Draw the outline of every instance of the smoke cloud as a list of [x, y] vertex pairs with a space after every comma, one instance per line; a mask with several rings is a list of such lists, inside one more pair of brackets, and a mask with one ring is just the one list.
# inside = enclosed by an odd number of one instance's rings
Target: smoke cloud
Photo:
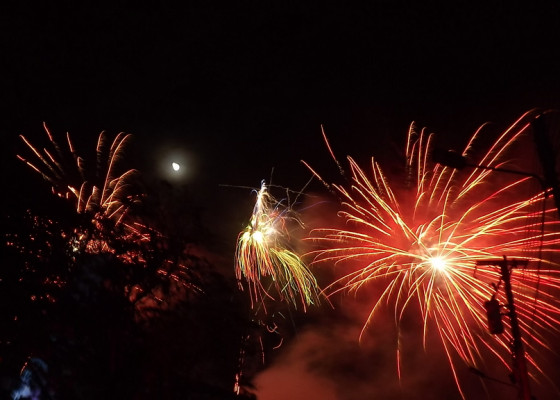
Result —
[[[424, 341], [422, 322], [419, 317], [404, 319], [397, 328], [389, 308], [376, 316], [376, 322], [359, 341], [359, 335], [368, 312], [367, 296], [359, 297], [347, 296], [341, 299], [334, 310], [300, 332], [290, 343], [283, 346], [272, 364], [254, 379], [259, 400], [352, 400], [377, 399], [381, 400], [446, 399], [461, 399], [462, 395], [457, 386], [446, 355], [437, 334], [428, 333]], [[457, 376], [460, 382], [463, 395], [468, 399], [516, 399], [517, 390], [508, 379], [509, 370], [503, 365], [484, 365], [485, 378], [474, 373], [457, 358], [455, 363]], [[558, 398], [549, 392], [550, 384], [545, 389], [535, 386], [533, 392], [538, 394], [538, 400]], [[398, 375], [397, 348], [400, 348], [400, 380]]]

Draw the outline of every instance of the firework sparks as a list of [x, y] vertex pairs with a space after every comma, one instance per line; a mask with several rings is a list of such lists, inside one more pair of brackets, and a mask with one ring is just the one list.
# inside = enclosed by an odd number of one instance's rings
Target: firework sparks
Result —
[[[120, 164], [124, 150], [132, 135], [119, 133], [111, 143], [104, 131], [99, 135], [93, 165], [89, 165], [77, 153], [69, 135], [66, 135], [66, 145], [60, 146], [44, 123], [43, 126], [48, 138], [47, 148], [39, 149], [23, 136], [21, 138], [31, 153], [30, 157], [16, 156], [51, 185], [54, 194], [69, 201], [73, 207], [73, 212], [85, 216], [76, 220], [77, 224], [61, 227], [55, 220], [32, 217], [32, 229], [45, 237], [35, 241], [35, 232], [28, 239], [50, 246], [51, 242], [63, 241], [70, 263], [75, 264], [83, 254], [94, 255], [111, 254], [124, 265], [138, 267], [127, 271], [127, 281], [123, 287], [126, 297], [135, 304], [140, 318], [149, 317], [159, 307], [166, 307], [192, 293], [202, 293], [199, 283], [202, 275], [194, 267], [205, 263], [202, 249], [186, 249], [169, 250], [169, 235], [160, 232], [161, 225], [156, 228], [142, 212], [141, 201], [147, 197], [134, 180], [138, 172], [134, 169], [123, 170]], [[15, 235], [8, 235], [8, 244], [23, 252], [34, 253]], [[148, 283], [146, 279], [146, 271], [153, 271], [155, 279]], [[45, 252], [41, 249], [35, 253], [39, 259]]]
[[129, 134], [119, 133], [109, 145], [106, 133], [102, 132], [99, 136], [97, 144], [95, 174], [88, 174], [84, 159], [77, 154], [69, 134], [66, 135], [67, 149], [63, 148], [53, 137], [46, 124], [43, 124], [51, 149], [45, 148], [41, 150], [31, 144], [29, 140], [21, 134], [21, 138], [34, 155], [35, 161], [31, 161], [20, 155], [16, 156], [39, 174], [52, 185], [52, 192], [60, 197], [68, 199], [73, 202], [77, 213], [91, 213], [94, 217], [94, 221], [101, 229], [102, 221], [111, 220], [115, 226], [123, 224], [128, 233], [134, 235], [136, 240], [142, 236], [140, 225], [132, 221], [124, 222], [131, 205], [139, 201], [140, 194], [131, 195], [128, 190], [131, 185], [131, 180], [138, 171], [131, 169], [119, 174], [117, 170], [118, 161], [121, 159], [123, 150], [131, 138]]
[[235, 258], [236, 276], [241, 285], [242, 278], [248, 283], [252, 306], [258, 302], [263, 304], [266, 297], [275, 301], [275, 294], [281, 300], [291, 303], [297, 307], [298, 303], [302, 304], [304, 311], [308, 305], [318, 304], [318, 286], [315, 278], [301, 258], [288, 247], [289, 239], [288, 225], [293, 221], [300, 222], [289, 207], [275, 200], [269, 192], [264, 180], [257, 194], [257, 198], [249, 224], [238, 236]]
[[[489, 356], [508, 366], [510, 362], [512, 336], [509, 330], [498, 336], [487, 332], [487, 320], [484, 305], [491, 298], [507, 306], [507, 300], [499, 286], [500, 272], [497, 267], [476, 262], [505, 255], [528, 263], [529, 267], [512, 273], [513, 290], [521, 321], [521, 329], [533, 378], [545, 375], [532, 356], [547, 349], [546, 335], [559, 333], [560, 304], [555, 296], [560, 288], [560, 276], [555, 258], [559, 251], [560, 229], [556, 208], [547, 206], [547, 193], [535, 189], [530, 177], [513, 176], [486, 169], [457, 170], [431, 163], [430, 155], [433, 148], [433, 135], [416, 131], [413, 124], [409, 131], [405, 153], [406, 159], [405, 187], [387, 177], [378, 163], [372, 160], [371, 171], [367, 172], [348, 156], [351, 185], [330, 185], [342, 200], [339, 213], [345, 224], [344, 229], [330, 228], [314, 230], [309, 238], [322, 246], [314, 252], [314, 263], [334, 263], [350, 270], [325, 289], [330, 295], [342, 291], [356, 291], [368, 284], [381, 285], [362, 330], [361, 337], [367, 329], [372, 329], [376, 314], [385, 303], [393, 305], [397, 326], [404, 316], [419, 310], [422, 319], [424, 344], [429, 330], [438, 332], [460, 392], [464, 398], [453, 359], [457, 356], [470, 366], [478, 366]], [[508, 166], [506, 158], [528, 130], [531, 114], [527, 113], [506, 130], [480, 159], [478, 164], [498, 168]], [[480, 130], [474, 134], [462, 155], [472, 156], [474, 144], [480, 134]], [[313, 169], [306, 164], [317, 178], [325, 182]], [[504, 318], [504, 324], [509, 327], [510, 322]]]
[[55, 151], [44, 148], [42, 151], [32, 145], [22, 134], [20, 137], [35, 156], [39, 164], [19, 155], [17, 157], [38, 173], [51, 184], [53, 193], [61, 197], [74, 199], [77, 212], [101, 212], [111, 219], [121, 220], [126, 211], [125, 203], [127, 198], [125, 189], [131, 177], [137, 172], [133, 168], [119, 175], [116, 172], [116, 166], [131, 135], [122, 133], [118, 134], [112, 143], [108, 146], [106, 133], [102, 132], [99, 136], [96, 150], [97, 158], [95, 175], [91, 180], [87, 178], [84, 159], [77, 155], [69, 134], [66, 135], [68, 151], [64, 151], [62, 147], [56, 142], [47, 126], [43, 124], [44, 129], [48, 137], [50, 145]]
[[47, 126], [43, 124], [48, 139], [47, 146], [41, 150], [23, 136], [21, 138], [33, 155], [30, 159], [17, 154], [17, 157], [51, 184], [53, 194], [68, 200], [73, 206], [76, 213], [87, 217], [79, 223], [61, 233], [67, 242], [68, 254], [73, 258], [86, 254], [112, 254], [126, 264], [146, 264], [146, 258], [141, 248], [149, 243], [151, 239], [161, 236], [158, 232], [145, 226], [139, 219], [130, 212], [133, 205], [139, 204], [143, 194], [134, 190], [133, 178], [138, 172], [132, 169], [119, 172], [123, 151], [132, 136], [119, 133], [111, 143], [104, 132], [99, 135], [95, 156], [95, 165], [89, 166], [82, 157], [78, 155], [68, 133], [66, 136], [66, 146], [61, 146], [54, 138]]

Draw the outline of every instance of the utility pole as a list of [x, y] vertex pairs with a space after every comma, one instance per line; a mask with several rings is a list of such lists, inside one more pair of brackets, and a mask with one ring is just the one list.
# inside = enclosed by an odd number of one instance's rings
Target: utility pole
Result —
[[508, 260], [505, 255], [502, 259], [496, 259], [480, 260], [475, 263], [478, 265], [491, 265], [500, 267], [501, 276], [504, 283], [506, 298], [508, 303], [506, 306], [508, 310], [507, 314], [510, 319], [512, 339], [512, 369], [515, 382], [519, 389], [518, 396], [518, 400], [531, 400], [529, 381], [525, 354], [515, 306], [513, 293], [511, 285], [511, 270], [519, 265], [526, 266], [528, 260]]

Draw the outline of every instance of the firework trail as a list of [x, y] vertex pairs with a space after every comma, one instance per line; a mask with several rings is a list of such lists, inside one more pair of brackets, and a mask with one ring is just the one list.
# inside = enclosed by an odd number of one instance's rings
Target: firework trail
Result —
[[243, 279], [247, 283], [253, 308], [257, 302], [264, 306], [265, 299], [286, 301], [296, 307], [300, 302], [304, 310], [308, 306], [319, 302], [318, 294], [319, 289], [315, 278], [301, 258], [289, 248], [289, 225], [293, 223], [300, 223], [290, 207], [274, 199], [263, 181], [257, 195], [256, 201], [250, 221], [246, 228], [238, 234], [235, 258], [235, 267], [236, 275], [241, 288]]
[[46, 124], [43, 125], [51, 146], [51, 150], [45, 148], [40, 150], [34, 146], [21, 134], [20, 137], [38, 160], [34, 163], [19, 155], [17, 157], [38, 173], [52, 185], [52, 191], [60, 197], [73, 198], [78, 213], [88, 212], [101, 213], [108, 218], [120, 221], [126, 213], [127, 194], [126, 189], [131, 178], [137, 171], [132, 168], [119, 175], [115, 172], [118, 162], [122, 156], [122, 151], [132, 135], [122, 133], [118, 134], [112, 143], [108, 146], [106, 133], [102, 132], [99, 136], [96, 151], [97, 156], [95, 176], [88, 180], [84, 159], [77, 154], [68, 133], [66, 136], [68, 148], [66, 152], [54, 139]]
[[[348, 271], [324, 290], [330, 295], [342, 291], [356, 291], [371, 283], [380, 291], [374, 300], [360, 336], [368, 329], [375, 329], [375, 314], [385, 305], [392, 306], [397, 327], [405, 316], [421, 315], [424, 346], [429, 331], [437, 332], [448, 359], [459, 390], [464, 398], [454, 359], [458, 358], [475, 369], [489, 358], [510, 366], [512, 337], [509, 329], [499, 335], [491, 335], [487, 330], [487, 317], [484, 306], [491, 298], [503, 305], [508, 303], [500, 287], [501, 277], [499, 269], [490, 265], [476, 265], [478, 261], [507, 256], [528, 264], [528, 268], [512, 270], [512, 284], [521, 323], [521, 330], [533, 378], [546, 376], [532, 355], [541, 354], [548, 349], [547, 336], [559, 334], [560, 306], [558, 298], [560, 279], [557, 262], [560, 240], [560, 227], [556, 208], [547, 205], [548, 193], [534, 189], [535, 184], [530, 177], [502, 173], [487, 169], [467, 169], [460, 171], [431, 162], [433, 135], [422, 130], [418, 133], [414, 125], [410, 127], [405, 151], [406, 161], [405, 180], [393, 181], [384, 174], [381, 165], [372, 159], [371, 170], [364, 170], [349, 156], [349, 185], [329, 184], [341, 200], [339, 213], [345, 228], [327, 228], [314, 230], [309, 237], [320, 247], [313, 251], [314, 263], [333, 263]], [[514, 148], [529, 131], [531, 113], [526, 113], [502, 134], [478, 160], [477, 164], [497, 168], [510, 167], [506, 157], [512, 156]], [[483, 129], [479, 129], [473, 136], [462, 154], [472, 158]], [[326, 183], [308, 164], [304, 162], [315, 176]], [[400, 349], [396, 349], [400, 376]], [[503, 323], [509, 328], [511, 323], [505, 317]]]
[[[131, 138], [129, 134], [119, 133], [110, 144], [104, 131], [100, 133], [96, 149], [96, 163], [93, 175], [86, 167], [85, 159], [77, 154], [69, 134], [66, 135], [67, 148], [60, 145], [53, 137], [46, 124], [42, 124], [48, 137], [50, 149], [44, 148], [42, 150], [31, 144], [29, 140], [22, 135], [20, 137], [33, 154], [34, 161], [17, 154], [17, 157], [50, 183], [54, 194], [73, 202], [77, 214], [89, 214], [93, 216], [93, 222], [100, 231], [105, 227], [107, 221], [111, 221], [111, 227], [123, 226], [127, 235], [131, 235], [131, 240], [147, 240], [148, 236], [142, 232], [142, 225], [127, 218], [131, 205], [139, 203], [142, 194], [138, 193], [130, 194], [131, 181], [138, 172], [133, 168], [121, 173], [117, 172], [124, 148]], [[101, 242], [94, 241], [89, 243], [99, 247]], [[101, 247], [106, 248], [105, 243]]]

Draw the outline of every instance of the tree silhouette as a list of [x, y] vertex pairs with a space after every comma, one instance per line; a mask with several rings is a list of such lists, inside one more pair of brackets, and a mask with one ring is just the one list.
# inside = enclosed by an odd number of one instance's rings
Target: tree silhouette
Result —
[[233, 389], [242, 334], [249, 318], [234, 281], [221, 273], [215, 256], [210, 252], [212, 235], [203, 225], [192, 195], [184, 188], [180, 190], [164, 183], [141, 182], [135, 178], [127, 181], [127, 196], [118, 199], [124, 211], [118, 218], [98, 207], [78, 209], [64, 198], [54, 197], [29, 199], [28, 203], [4, 210], [1, 217], [4, 237], [0, 250], [4, 264], [0, 278], [1, 297], [0, 316], [3, 326], [0, 336], [1, 374], [5, 377], [2, 392], [7, 397], [23, 384], [17, 375], [25, 364], [28, 372], [37, 363], [45, 363], [46, 369], [41, 398], [72, 399], [122, 398], [139, 399], [222, 399], [234, 397]]

